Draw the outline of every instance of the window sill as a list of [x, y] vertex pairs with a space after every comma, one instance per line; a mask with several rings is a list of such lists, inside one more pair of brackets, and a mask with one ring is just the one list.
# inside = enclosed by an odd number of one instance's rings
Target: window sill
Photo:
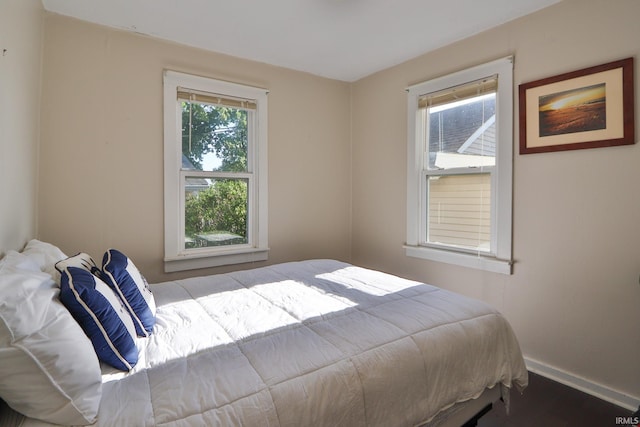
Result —
[[404, 247], [407, 256], [456, 265], [481, 270], [504, 274], [511, 275], [513, 261], [500, 259], [490, 256], [486, 256], [443, 250], [420, 246], [413, 246], [405, 245]]
[[174, 257], [166, 257], [164, 260], [164, 269], [165, 273], [205, 268], [227, 265], [263, 261], [268, 260], [268, 249], [254, 248], [239, 249], [213, 253], [209, 252], [203, 253], [179, 255]]

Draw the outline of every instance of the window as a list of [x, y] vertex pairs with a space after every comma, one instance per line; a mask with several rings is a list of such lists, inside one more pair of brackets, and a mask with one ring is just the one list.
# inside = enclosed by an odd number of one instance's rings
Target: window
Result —
[[164, 71], [164, 134], [165, 222], [165, 271], [176, 271], [267, 259], [267, 90], [170, 71]]
[[511, 273], [512, 179], [513, 58], [509, 57], [408, 87], [408, 113], [407, 235], [406, 254], [411, 256], [509, 274]]

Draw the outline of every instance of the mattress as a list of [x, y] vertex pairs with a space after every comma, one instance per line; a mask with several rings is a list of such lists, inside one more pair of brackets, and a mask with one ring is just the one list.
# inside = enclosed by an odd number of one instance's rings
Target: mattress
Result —
[[[478, 397], [487, 389], [499, 389], [503, 393], [514, 387], [521, 391], [527, 384], [527, 372], [516, 337], [504, 316], [487, 304], [433, 286], [333, 260], [312, 260], [274, 265], [256, 269], [155, 284], [151, 286], [157, 306], [156, 323], [152, 336], [139, 340], [140, 358], [134, 369], [125, 373], [103, 366], [102, 398], [96, 426], [350, 426], [417, 426], [430, 421], [455, 405]], [[44, 426], [49, 424], [25, 418], [23, 426]]]

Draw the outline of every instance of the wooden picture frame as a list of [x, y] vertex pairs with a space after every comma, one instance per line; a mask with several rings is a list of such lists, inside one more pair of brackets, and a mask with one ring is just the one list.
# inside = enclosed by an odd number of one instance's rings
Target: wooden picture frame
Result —
[[633, 57], [620, 60], [519, 85], [520, 154], [526, 154], [634, 144], [635, 140], [634, 119], [634, 84]]

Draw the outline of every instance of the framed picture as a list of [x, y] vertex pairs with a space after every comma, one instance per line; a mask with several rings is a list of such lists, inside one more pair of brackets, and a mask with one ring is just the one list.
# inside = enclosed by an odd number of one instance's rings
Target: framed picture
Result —
[[635, 140], [634, 127], [634, 100], [633, 57], [519, 85], [520, 154], [525, 154], [633, 144]]

